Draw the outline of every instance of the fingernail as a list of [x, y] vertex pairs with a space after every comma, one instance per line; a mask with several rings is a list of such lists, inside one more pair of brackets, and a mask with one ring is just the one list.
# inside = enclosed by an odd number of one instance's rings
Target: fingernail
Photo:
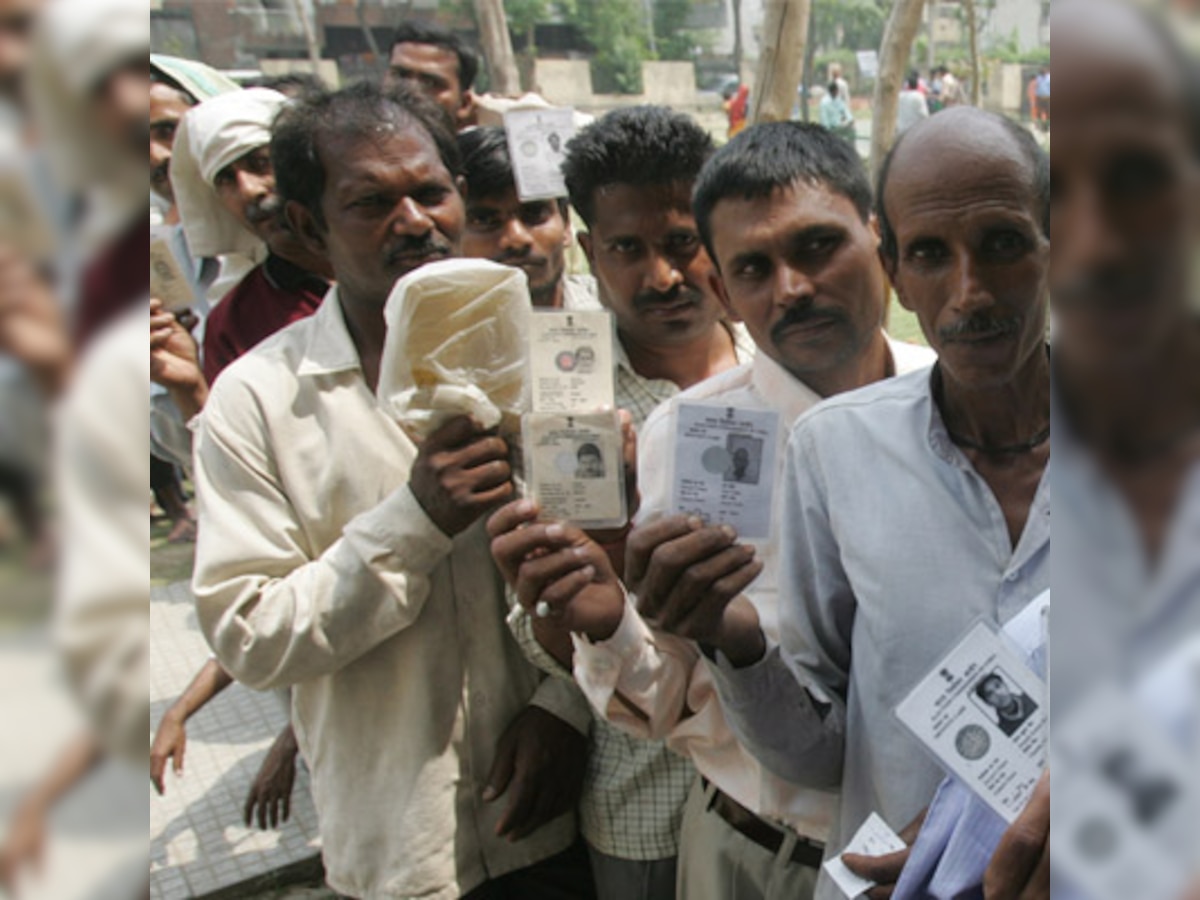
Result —
[[565, 527], [560, 523], [554, 523], [546, 527], [546, 534], [548, 537], [556, 539], [562, 537], [565, 533]]
[[703, 520], [697, 516], [688, 516], [687, 523], [688, 527], [693, 530], [697, 530], [703, 527]]
[[590, 565], [585, 566], [581, 571], [587, 579], [593, 579], [596, 573], [595, 567], [589, 564]]
[[730, 540], [736, 539], [737, 534], [736, 530], [731, 526], [726, 524], [719, 527], [723, 535]]
[[534, 512], [535, 506], [534, 502], [529, 499], [523, 499], [516, 504], [516, 512], [521, 515], [528, 515]]

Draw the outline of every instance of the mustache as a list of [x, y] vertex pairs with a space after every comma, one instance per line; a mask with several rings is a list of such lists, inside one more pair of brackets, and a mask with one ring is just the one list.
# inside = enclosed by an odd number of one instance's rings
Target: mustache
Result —
[[271, 194], [261, 200], [248, 203], [244, 210], [248, 220], [256, 224], [270, 220], [277, 220], [281, 218], [284, 206], [282, 198], [277, 194]]
[[529, 264], [543, 265], [548, 263], [548, 258], [541, 255], [535, 255], [530, 247], [523, 250], [505, 250], [496, 261], [502, 264], [512, 265]]
[[169, 167], [170, 161], [168, 160], [151, 168], [151, 182], [166, 183], [169, 179]]
[[656, 306], [667, 305], [685, 301], [698, 305], [703, 301], [703, 295], [697, 290], [691, 287], [680, 284], [667, 293], [651, 290], [646, 290], [636, 294], [632, 301], [635, 311], [641, 312]]
[[386, 260], [388, 265], [394, 265], [402, 261], [407, 257], [427, 257], [435, 255], [448, 256], [452, 255], [452, 248], [449, 243], [436, 237], [431, 233], [421, 237], [407, 237], [403, 239], [387, 253]]
[[777, 342], [783, 339], [786, 331], [793, 327], [804, 326], [820, 322], [826, 322], [843, 323], [848, 321], [848, 316], [843, 310], [835, 308], [818, 307], [811, 303], [794, 305], [788, 308], [781, 319], [772, 326], [770, 334], [772, 339]]
[[1083, 308], [1093, 309], [1098, 311], [1127, 309], [1138, 305], [1155, 295], [1159, 289], [1159, 278], [1155, 272], [1144, 271], [1107, 269], [1087, 272], [1055, 284], [1052, 294], [1055, 305], [1072, 309]]
[[965, 338], [1011, 336], [1015, 335], [1020, 331], [1021, 320], [1019, 316], [1009, 315], [999, 315], [989, 312], [978, 312], [938, 329], [938, 336], [942, 342], [951, 342]]

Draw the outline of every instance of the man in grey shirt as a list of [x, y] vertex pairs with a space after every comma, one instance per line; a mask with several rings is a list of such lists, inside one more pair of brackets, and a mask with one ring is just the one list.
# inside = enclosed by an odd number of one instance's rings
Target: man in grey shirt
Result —
[[[883, 262], [903, 304], [916, 313], [940, 360], [935, 367], [834, 397], [798, 420], [790, 439], [783, 494], [780, 610], [782, 653], [791, 675], [765, 658], [737, 669], [721, 651], [711, 665], [728, 719], [741, 740], [775, 773], [808, 787], [842, 787], [842, 800], [826, 855], [836, 855], [873, 810], [899, 831], [927, 806], [942, 776], [939, 767], [895, 718], [894, 707], [978, 618], [1002, 625], [1049, 585], [1049, 361], [1044, 342], [1048, 295], [1048, 161], [1029, 135], [997, 116], [964, 107], [922, 122], [900, 140], [883, 167], [877, 199]], [[880, 882], [895, 881], [903, 858], [896, 858], [891, 872], [872, 872]], [[840, 896], [831, 881], [823, 878], [818, 897]]]

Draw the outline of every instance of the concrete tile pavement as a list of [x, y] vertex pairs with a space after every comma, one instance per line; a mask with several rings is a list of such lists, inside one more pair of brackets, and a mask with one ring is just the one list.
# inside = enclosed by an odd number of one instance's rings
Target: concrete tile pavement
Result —
[[[319, 854], [317, 819], [309, 791], [309, 778], [301, 766], [292, 795], [291, 819], [278, 830], [261, 831], [245, 827], [241, 819], [247, 792], [270, 745], [286, 722], [285, 707], [278, 695], [252, 691], [235, 683], [192, 717], [189, 723], [183, 775], [166, 774], [165, 796], [159, 797], [149, 785], [150, 883], [152, 900], [179, 900], [213, 893], [286, 867]], [[198, 628], [190, 590], [186, 581], [152, 589], [150, 609], [150, 695], [152, 728], [210, 655]], [[284, 892], [262, 896], [288, 896]]]

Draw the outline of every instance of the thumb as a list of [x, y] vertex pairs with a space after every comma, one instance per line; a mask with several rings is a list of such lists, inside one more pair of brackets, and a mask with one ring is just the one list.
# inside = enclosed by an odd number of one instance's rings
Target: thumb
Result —
[[186, 746], [186, 741], [181, 741], [173, 757], [173, 766], [176, 776], [180, 776], [183, 774], [184, 762], [184, 757]]
[[485, 788], [482, 797], [485, 802], [490, 802], [494, 800], [505, 792], [514, 774], [516, 755], [514, 742], [502, 740], [497, 750], [497, 756], [495, 760]]
[[842, 854], [842, 861], [852, 872], [871, 881], [882, 884], [890, 884], [896, 881], [910, 854], [910, 849], [906, 848], [886, 855], [876, 856], [848, 853]]

